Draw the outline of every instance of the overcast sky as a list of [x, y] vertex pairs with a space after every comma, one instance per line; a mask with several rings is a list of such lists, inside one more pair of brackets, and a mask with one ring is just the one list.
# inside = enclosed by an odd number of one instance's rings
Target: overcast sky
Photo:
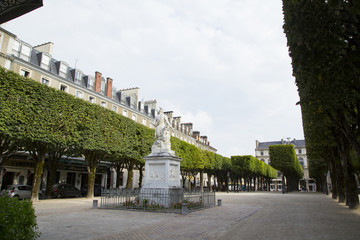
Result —
[[140, 87], [140, 99], [149, 100], [156, 99], [159, 107], [167, 111], [174, 111], [174, 116], [182, 116], [182, 122], [192, 122], [195, 130], [208, 137], [211, 145], [217, 149], [219, 154], [229, 157], [233, 155], [254, 155], [255, 141], [274, 141], [289, 137], [303, 140], [303, 135], [300, 106], [295, 105], [299, 98], [292, 74], [291, 61], [282, 27], [283, 23], [282, 1], [275, 0], [77, 0], [44, 0], [44, 6], [34, 11], [7, 23], [5, 28], [33, 46], [48, 42], [54, 42], [53, 58], [67, 62], [69, 66], [78, 68], [88, 75], [94, 75], [95, 71], [101, 72], [104, 77], [111, 77], [117, 89]]

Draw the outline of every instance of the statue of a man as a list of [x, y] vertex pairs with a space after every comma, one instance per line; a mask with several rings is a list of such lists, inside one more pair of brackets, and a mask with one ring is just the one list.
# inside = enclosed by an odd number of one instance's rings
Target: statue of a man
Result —
[[160, 108], [154, 122], [155, 130], [155, 143], [153, 144], [152, 151], [155, 152], [171, 152], [170, 133], [170, 129], [172, 129], [172, 127], [168, 120], [168, 118], [164, 113], [162, 108]]

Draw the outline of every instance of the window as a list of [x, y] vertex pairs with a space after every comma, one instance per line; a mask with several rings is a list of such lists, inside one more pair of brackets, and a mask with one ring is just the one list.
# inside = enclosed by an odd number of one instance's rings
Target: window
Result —
[[23, 44], [21, 48], [20, 58], [24, 60], [29, 61], [30, 57], [30, 55], [31, 47]]
[[105, 84], [105, 79], [102, 79], [101, 82], [101, 93], [104, 94], [105, 94], [105, 88], [106, 82]]
[[132, 114], [132, 120], [137, 121], [137, 116], [134, 114]]
[[68, 87], [65, 85], [61, 84], [60, 86], [60, 90], [66, 92], [68, 91]]
[[115, 112], [117, 112], [117, 106], [113, 105], [112, 110]]
[[75, 77], [74, 82], [78, 84], [80, 84], [81, 83], [82, 73], [81, 71], [77, 70], [75, 70]]
[[102, 107], [106, 107], [107, 103], [105, 101], [101, 101], [101, 105]]
[[90, 96], [89, 99], [90, 104], [91, 103], [95, 103], [95, 97]]
[[123, 116], [127, 117], [128, 115], [128, 114], [127, 110], [123, 110]]
[[46, 55], [43, 53], [41, 59], [41, 68], [43, 68], [47, 70], [49, 70], [49, 67], [50, 57]]
[[142, 124], [145, 125], [146, 125], [146, 119], [144, 117], [142, 120]]
[[304, 165], [304, 159], [301, 157], [298, 159], [301, 166], [303, 167]]
[[300, 154], [302, 154], [302, 149], [299, 149], [298, 152]]
[[12, 47], [12, 54], [16, 55], [14, 56], [19, 56], [20, 46], [20, 42], [16, 40], [15, 40]]
[[264, 154], [263, 150], [262, 152], [261, 150], [260, 155], [263, 156]]
[[49, 86], [50, 85], [50, 81], [44, 78], [42, 78], [41, 81], [41, 83], [47, 85], [45, 86]]
[[30, 72], [24, 69], [21, 69], [20, 71], [20, 75], [24, 76], [25, 77], [30, 77]]
[[76, 97], [79, 98], [83, 98], [83, 93], [80, 91], [76, 91]]
[[60, 63], [59, 71], [59, 75], [64, 78], [66, 78], [67, 74], [67, 72], [68, 66], [63, 62]]
[[95, 82], [95, 78], [92, 76], [88, 76], [87, 81], [87, 87], [91, 89], [95, 88], [94, 87]]

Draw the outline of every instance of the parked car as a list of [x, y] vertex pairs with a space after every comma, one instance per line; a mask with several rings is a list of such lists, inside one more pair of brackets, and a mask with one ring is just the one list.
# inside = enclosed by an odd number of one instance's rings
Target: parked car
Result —
[[[101, 196], [101, 185], [99, 184], [94, 184], [94, 196]], [[86, 184], [82, 186], [81, 191], [82, 195], [85, 196], [86, 196], [88, 187], [88, 185]]]
[[80, 197], [81, 195], [81, 191], [74, 186], [69, 184], [56, 184], [52, 186], [52, 196], [57, 198], [68, 197]]
[[28, 185], [10, 185], [8, 186], [2, 190], [1, 195], [7, 195], [12, 198], [25, 199], [30, 199], [31, 197], [31, 195], [32, 187]]

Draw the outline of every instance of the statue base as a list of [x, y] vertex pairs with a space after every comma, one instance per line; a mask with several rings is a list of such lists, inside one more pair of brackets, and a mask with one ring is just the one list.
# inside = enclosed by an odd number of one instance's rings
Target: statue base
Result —
[[180, 179], [180, 163], [182, 159], [176, 156], [166, 152], [167, 153], [152, 153], [144, 158], [145, 160], [145, 172], [143, 189], [148, 188], [160, 188], [164, 189], [181, 188]]
[[140, 194], [140, 198], [143, 202], [146, 198], [146, 201], [150, 201], [165, 207], [169, 207], [173, 204], [179, 203], [182, 199], [182, 189], [180, 181], [180, 163], [182, 159], [178, 157], [171, 152], [152, 152], [151, 154], [145, 157], [145, 169], [144, 184], [142, 187]]

